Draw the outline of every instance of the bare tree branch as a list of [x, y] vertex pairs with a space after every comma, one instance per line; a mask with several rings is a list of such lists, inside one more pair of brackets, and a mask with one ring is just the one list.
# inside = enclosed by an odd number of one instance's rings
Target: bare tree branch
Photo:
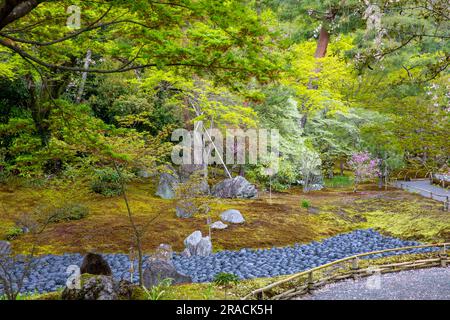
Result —
[[29, 0], [25, 1], [21, 0], [4, 0], [0, 7], [0, 31], [6, 26], [31, 12], [34, 9], [41, 3], [45, 0]]

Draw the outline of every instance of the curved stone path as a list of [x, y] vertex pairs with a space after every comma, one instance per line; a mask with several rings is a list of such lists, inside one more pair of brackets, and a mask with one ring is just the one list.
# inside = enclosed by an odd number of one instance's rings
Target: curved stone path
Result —
[[435, 268], [407, 271], [378, 275], [374, 275], [358, 280], [347, 280], [327, 285], [309, 295], [299, 298], [301, 300], [450, 300], [450, 267], [445, 268]]
[[425, 197], [430, 198], [431, 192], [433, 193], [433, 199], [442, 202], [446, 201], [446, 197], [450, 197], [450, 190], [441, 187], [433, 184], [427, 179], [422, 180], [402, 181], [397, 181], [396, 184], [397, 187], [401, 188], [401, 184], [405, 190], [412, 192], [417, 193]]

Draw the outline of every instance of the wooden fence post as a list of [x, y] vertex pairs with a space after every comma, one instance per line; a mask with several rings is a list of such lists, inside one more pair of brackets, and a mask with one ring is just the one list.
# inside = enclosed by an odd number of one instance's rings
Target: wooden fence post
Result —
[[353, 278], [356, 280], [358, 278], [359, 262], [359, 258], [357, 257], [352, 260], [352, 265], [351, 270], [352, 268]]
[[443, 248], [443, 249], [439, 256], [440, 257], [441, 267], [447, 267], [447, 265], [448, 255], [446, 251], [445, 244]]
[[312, 291], [314, 287], [313, 272], [309, 272], [308, 275], [308, 291], [310, 292]]
[[257, 300], [264, 300], [264, 291], [260, 291], [262, 292], [258, 292], [256, 295]]

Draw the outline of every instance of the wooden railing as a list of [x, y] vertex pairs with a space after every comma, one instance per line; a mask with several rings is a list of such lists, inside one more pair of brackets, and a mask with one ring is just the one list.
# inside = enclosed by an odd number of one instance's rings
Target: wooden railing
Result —
[[[363, 277], [372, 275], [376, 272], [383, 273], [394, 272], [419, 268], [436, 267], [447, 267], [450, 263], [446, 249], [450, 243], [441, 243], [426, 245], [412, 246], [382, 250], [354, 255], [338, 260], [295, 274], [284, 279], [253, 291], [241, 299], [243, 300], [254, 299], [262, 300], [267, 299], [275, 300], [288, 299], [308, 293], [321, 287], [329, 283], [351, 278], [357, 279]], [[438, 254], [436, 258], [425, 259], [421, 258], [412, 261], [384, 264], [370, 266], [370, 260], [365, 260], [369, 265], [368, 267], [360, 268], [360, 259], [367, 256], [376, 255], [389, 252], [402, 251], [421, 248], [442, 248], [439, 252], [434, 251], [429, 253]], [[334, 275], [330, 275], [325, 272], [327, 268], [335, 268], [347, 262], [350, 266], [349, 270], [341, 270]], [[280, 293], [271, 296], [267, 295], [276, 288], [281, 289]], [[315, 275], [324, 277], [314, 280]]]

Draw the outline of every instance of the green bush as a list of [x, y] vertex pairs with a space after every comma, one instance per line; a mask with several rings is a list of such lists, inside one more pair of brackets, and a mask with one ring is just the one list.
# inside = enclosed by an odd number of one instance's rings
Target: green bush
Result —
[[335, 176], [331, 179], [325, 179], [325, 186], [331, 188], [341, 188], [348, 187], [352, 186], [353, 182], [351, 178], [348, 176]]
[[[109, 197], [117, 196], [122, 194], [122, 188], [120, 179], [120, 175], [112, 168], [106, 168], [102, 169], [99, 169], [95, 171], [94, 179], [91, 183], [91, 190], [99, 194]], [[123, 179], [128, 180], [130, 174], [123, 174]]]
[[12, 227], [6, 232], [5, 237], [6, 240], [11, 241], [16, 239], [21, 235], [24, 233], [23, 229], [15, 226], [16, 227]]
[[81, 204], [77, 203], [70, 203], [68, 204], [56, 209], [51, 215], [51, 221], [52, 223], [56, 223], [66, 221], [80, 220], [86, 217], [89, 213], [89, 208]]
[[215, 275], [213, 280], [214, 284], [221, 286], [227, 286], [238, 283], [239, 281], [239, 277], [233, 274], [229, 273], [222, 272]]
[[310, 202], [307, 200], [302, 200], [301, 205], [303, 208], [307, 208], [306, 209], [310, 207]]

